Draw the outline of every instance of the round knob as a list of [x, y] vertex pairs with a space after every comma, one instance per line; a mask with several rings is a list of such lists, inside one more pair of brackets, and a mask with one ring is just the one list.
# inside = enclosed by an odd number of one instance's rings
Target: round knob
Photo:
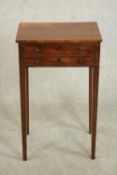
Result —
[[39, 48], [35, 48], [35, 51], [38, 52], [39, 52]]
[[62, 49], [62, 46], [58, 46], [57, 48], [58, 50]]
[[84, 62], [81, 58], [79, 61], [80, 64], [83, 64]]
[[39, 63], [39, 59], [36, 59], [35, 62], [38, 63]]
[[59, 60], [57, 61], [61, 62], [61, 58], [60, 57], [56, 59]]
[[80, 51], [85, 51], [86, 49], [86, 47], [80, 47]]

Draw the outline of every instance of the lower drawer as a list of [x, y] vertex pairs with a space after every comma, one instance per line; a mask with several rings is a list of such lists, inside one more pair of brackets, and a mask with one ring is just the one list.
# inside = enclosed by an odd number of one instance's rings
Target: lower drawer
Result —
[[68, 67], [72, 66], [70, 67], [74, 66], [72, 67], [77, 66], [91, 66], [95, 64], [96, 65], [98, 64], [98, 60], [95, 60], [94, 57], [77, 57], [79, 56], [75, 57], [77, 56], [72, 57], [66, 56], [59, 57], [49, 56], [43, 57], [45, 56], [41, 56], [41, 57], [30, 58], [26, 58], [23, 60], [26, 65], [31, 66], [43, 66], [47, 67], [51, 66], [56, 67], [61, 67], [70, 66]]

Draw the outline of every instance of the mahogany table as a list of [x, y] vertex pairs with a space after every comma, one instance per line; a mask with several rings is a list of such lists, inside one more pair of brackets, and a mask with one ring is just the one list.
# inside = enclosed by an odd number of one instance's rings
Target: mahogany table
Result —
[[81, 23], [20, 23], [19, 26], [17, 35], [16, 42], [18, 42], [19, 50], [19, 68], [20, 72], [21, 108], [21, 113], [22, 135], [22, 140], [23, 160], [27, 160], [27, 134], [29, 134], [29, 99], [28, 78], [28, 68], [31, 67], [89, 67], [89, 131], [92, 137], [91, 142], [91, 158], [95, 160], [96, 140], [96, 130], [97, 112], [98, 90], [99, 68], [99, 64], [100, 46], [102, 39], [96, 22], [83, 22]]

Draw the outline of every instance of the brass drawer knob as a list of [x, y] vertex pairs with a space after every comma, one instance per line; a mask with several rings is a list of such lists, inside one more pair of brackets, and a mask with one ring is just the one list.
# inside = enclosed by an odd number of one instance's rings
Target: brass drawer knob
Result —
[[80, 51], [85, 51], [86, 49], [86, 47], [80, 47]]
[[35, 61], [37, 63], [39, 63], [39, 59], [41, 58], [36, 58]]
[[35, 48], [35, 51], [38, 52], [39, 52], [39, 48]]
[[78, 62], [81, 64], [85, 63], [84, 62], [84, 60], [80, 59]]
[[57, 58], [58, 62], [61, 62], [61, 58], [59, 57]]
[[57, 49], [60, 50], [62, 49], [62, 46], [58, 46]]
[[39, 63], [39, 60], [35, 60], [36, 63]]

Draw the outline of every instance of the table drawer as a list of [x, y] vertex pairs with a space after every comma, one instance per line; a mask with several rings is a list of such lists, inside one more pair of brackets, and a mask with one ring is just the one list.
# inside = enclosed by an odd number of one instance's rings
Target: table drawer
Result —
[[58, 66], [56, 67], [65, 66], [91, 66], [95, 64], [98, 64], [98, 60], [96, 61], [95, 59], [95, 62], [93, 57], [88, 57], [72, 56], [73, 57], [67, 56], [50, 56], [52, 57], [48, 56], [39, 56], [41, 57], [29, 58], [24, 59], [25, 64], [29, 66], [46, 66], [44, 67], [49, 66], [47, 67], [52, 66]]
[[44, 46], [34, 45], [36, 46], [31, 45], [27, 45], [26, 47], [25, 45], [24, 52], [26, 57], [44, 56], [59, 56], [57, 55], [62, 56], [68, 56], [66, 55], [71, 56], [91, 56], [95, 54], [95, 48], [91, 46], [82, 45], [80, 46], [69, 46], [71, 45], [65, 46]]

